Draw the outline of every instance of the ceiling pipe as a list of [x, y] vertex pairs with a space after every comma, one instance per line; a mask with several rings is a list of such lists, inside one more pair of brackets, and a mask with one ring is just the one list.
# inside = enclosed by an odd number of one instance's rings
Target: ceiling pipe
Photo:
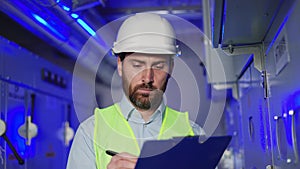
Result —
[[[97, 48], [97, 50], [101, 51], [105, 50], [108, 46], [106, 45], [104, 40], [100, 37], [96, 35], [91, 38], [91, 36], [76, 22], [75, 21], [77, 19], [70, 17], [71, 12], [69, 13], [65, 11], [56, 3], [57, 4], [52, 7], [65, 17], [66, 20], [73, 20], [73, 22], [70, 22], [70, 27], [76, 29], [85, 39], [85, 40], [81, 46], [80, 45], [80, 50], [82, 47], [86, 42], [88, 39], [91, 43], [92, 40], [92, 43], [95, 49]], [[102, 21], [101, 24], [103, 27], [104, 22], [103, 18], [101, 16], [97, 15], [97, 17], [101, 17], [101, 18], [97, 20]], [[114, 65], [113, 65], [109, 65], [107, 66], [114, 67]], [[85, 65], [89, 68], [90, 68], [89, 65]], [[81, 17], [80, 15], [78, 16], [82, 18], [83, 18], [83, 16]], [[98, 30], [94, 30], [95, 32]], [[76, 58], [74, 59], [77, 59], [77, 55]], [[91, 24], [90, 27], [92, 27]], [[111, 62], [106, 62], [109, 63]], [[86, 23], [88, 23], [87, 21]]]
[[[17, 6], [10, 3], [6, 1], [0, 1], [1, 6], [0, 9], [11, 17], [16, 17], [20, 21], [28, 25], [23, 25], [28, 29], [32, 31], [36, 31], [35, 33], [40, 37], [45, 40], [50, 41], [49, 43], [58, 49], [72, 58], [76, 60], [81, 48], [87, 40], [92, 36], [85, 30], [76, 22], [76, 18], [70, 16], [71, 12], [69, 13], [61, 8], [56, 2], [52, 1], [52, 6], [48, 8], [52, 10], [50, 11], [56, 15], [62, 22], [70, 28], [72, 34], [64, 41], [56, 37], [50, 33], [34, 20], [22, 12]], [[96, 42], [98, 38], [101, 41], [100, 37], [95, 37]], [[102, 41], [99, 45], [103, 43]]]
[[[90, 37], [90, 36], [70, 15], [67, 11], [65, 11], [57, 4], [49, 8], [52, 8], [51, 12], [55, 12], [56, 15], [62, 16], [61, 18], [71, 30], [77, 34], [70, 35], [65, 41], [60, 39], [52, 34], [40, 24], [32, 18], [28, 16], [18, 8], [18, 6], [12, 4], [6, 1], [0, 1], [0, 9], [5, 13], [19, 22], [20, 24], [28, 29], [32, 32], [34, 31], [35, 34], [45, 40], [49, 44], [53, 46], [67, 55], [72, 59], [76, 60], [82, 48], [85, 43]], [[100, 44], [104, 42], [98, 43], [102, 40], [101, 37], [96, 37], [91, 39], [95, 50], [103, 50], [104, 47]], [[89, 63], [80, 63], [87, 71], [91, 72], [95, 71], [90, 66], [90, 60]], [[108, 62], [103, 62], [109, 65], [103, 66], [107, 68], [101, 70], [106, 71], [112, 71], [111, 69], [115, 67]], [[108, 80], [102, 78], [110, 78], [108, 77], [103, 77], [103, 74], [97, 74], [97, 77], [103, 79], [104, 82]], [[94, 62], [97, 57], [97, 53], [93, 53], [92, 59]], [[40, 13], [36, 13], [37, 15]]]
[[51, 41], [49, 43], [60, 50], [61, 51], [69, 56], [76, 57], [79, 51], [77, 49], [73, 47], [68, 44], [68, 41], [64, 41], [59, 39], [50, 33], [42, 27], [35, 21], [31, 18], [26, 15], [20, 10], [16, 8], [17, 7], [11, 4], [6, 1], [2, 1], [0, 2], [1, 10], [4, 12], [8, 15], [13, 18], [15, 17], [17, 18], [22, 22], [27, 23], [27, 27], [26, 28], [32, 31], [37, 31], [38, 36], [45, 40]]
[[74, 12], [75, 12], [88, 9], [92, 8], [96, 6], [101, 5], [102, 5], [104, 8], [105, 4], [103, 0], [74, 0], [72, 1], [73, 3], [72, 8]]

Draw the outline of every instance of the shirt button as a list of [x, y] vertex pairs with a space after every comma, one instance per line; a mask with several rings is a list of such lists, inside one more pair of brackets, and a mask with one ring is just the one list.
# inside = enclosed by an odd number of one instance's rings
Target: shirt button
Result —
[[147, 124], [143, 124], [143, 127], [146, 128], [147, 126]]

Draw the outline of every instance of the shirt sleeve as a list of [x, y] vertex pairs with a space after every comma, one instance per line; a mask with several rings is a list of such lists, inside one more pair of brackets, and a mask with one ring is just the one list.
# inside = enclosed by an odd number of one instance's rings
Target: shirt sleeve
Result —
[[86, 125], [87, 122], [85, 122], [79, 126], [75, 135], [71, 148], [69, 155], [66, 169], [96, 169], [95, 153], [93, 145], [93, 134], [94, 128], [93, 130], [93, 125]]

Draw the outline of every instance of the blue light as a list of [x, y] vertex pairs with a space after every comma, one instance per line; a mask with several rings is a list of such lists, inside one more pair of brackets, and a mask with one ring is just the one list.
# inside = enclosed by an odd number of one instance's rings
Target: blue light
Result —
[[298, 90], [293, 93], [293, 94], [288, 96], [286, 104], [286, 109], [284, 113], [285, 113], [287, 117], [285, 120], [286, 132], [287, 137], [287, 141], [289, 144], [289, 145], [293, 146], [292, 130], [292, 121], [294, 117], [296, 121], [297, 124], [299, 120], [299, 116], [296, 114], [299, 113], [300, 103], [300, 91]]
[[80, 16], [78, 14], [72, 13], [71, 16], [75, 19], [76, 19]]
[[221, 36], [222, 40], [221, 38], [222, 41], [224, 39], [225, 25], [226, 18], [227, 8], [227, 2], [228, 1], [224, 0], [223, 14], [222, 25], [222, 38]]
[[46, 21], [41, 17], [40, 16], [33, 13], [32, 12], [33, 17], [39, 22], [41, 23], [49, 29], [59, 37], [64, 40], [66, 40], [66, 38], [60, 33], [50, 25], [49, 25], [47, 21]]
[[18, 133], [18, 127], [24, 124], [24, 115], [25, 109], [23, 106], [19, 106], [13, 108], [8, 111], [7, 124], [8, 127], [9, 125], [9, 129], [7, 131], [7, 136], [12, 139], [11, 141], [13, 142], [15, 146], [17, 146], [16, 148], [19, 154], [24, 157], [25, 156], [26, 148], [25, 141]]
[[298, 91], [294, 93], [294, 103], [293, 107], [296, 109], [299, 109], [300, 107], [300, 91]]
[[43, 24], [43, 25], [47, 26], [48, 24], [44, 19], [39, 16], [35, 14], [32, 14], [36, 20]]
[[66, 5], [66, 4], [62, 2], [61, 4], [60, 0], [56, 0], [56, 3], [64, 10], [68, 12], [72, 9], [71, 8], [67, 6]]
[[[264, 122], [263, 124], [264, 118], [263, 102], [263, 100], [260, 100], [259, 103], [259, 129], [260, 143], [261, 147], [264, 152], [266, 152], [266, 144], [267, 146], [265, 134], [267, 132], [264, 126]], [[255, 137], [255, 134], [254, 135]]]
[[81, 19], [77, 19], [77, 21], [90, 35], [94, 36], [96, 34], [94, 30], [89, 26]]
[[62, 8], [66, 11], [70, 11], [70, 8], [66, 6], [62, 5]]
[[272, 41], [266, 51], [266, 53], [267, 55], [275, 42], [280, 33], [288, 19], [291, 12], [291, 10], [284, 19], [284, 20], [281, 24]]

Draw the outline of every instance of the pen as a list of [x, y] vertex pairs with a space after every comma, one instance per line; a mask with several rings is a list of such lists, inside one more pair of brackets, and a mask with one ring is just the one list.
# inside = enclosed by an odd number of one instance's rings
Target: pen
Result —
[[106, 154], [111, 155], [109, 156], [113, 156], [119, 153], [116, 152], [111, 150], [110, 150], [106, 150]]

